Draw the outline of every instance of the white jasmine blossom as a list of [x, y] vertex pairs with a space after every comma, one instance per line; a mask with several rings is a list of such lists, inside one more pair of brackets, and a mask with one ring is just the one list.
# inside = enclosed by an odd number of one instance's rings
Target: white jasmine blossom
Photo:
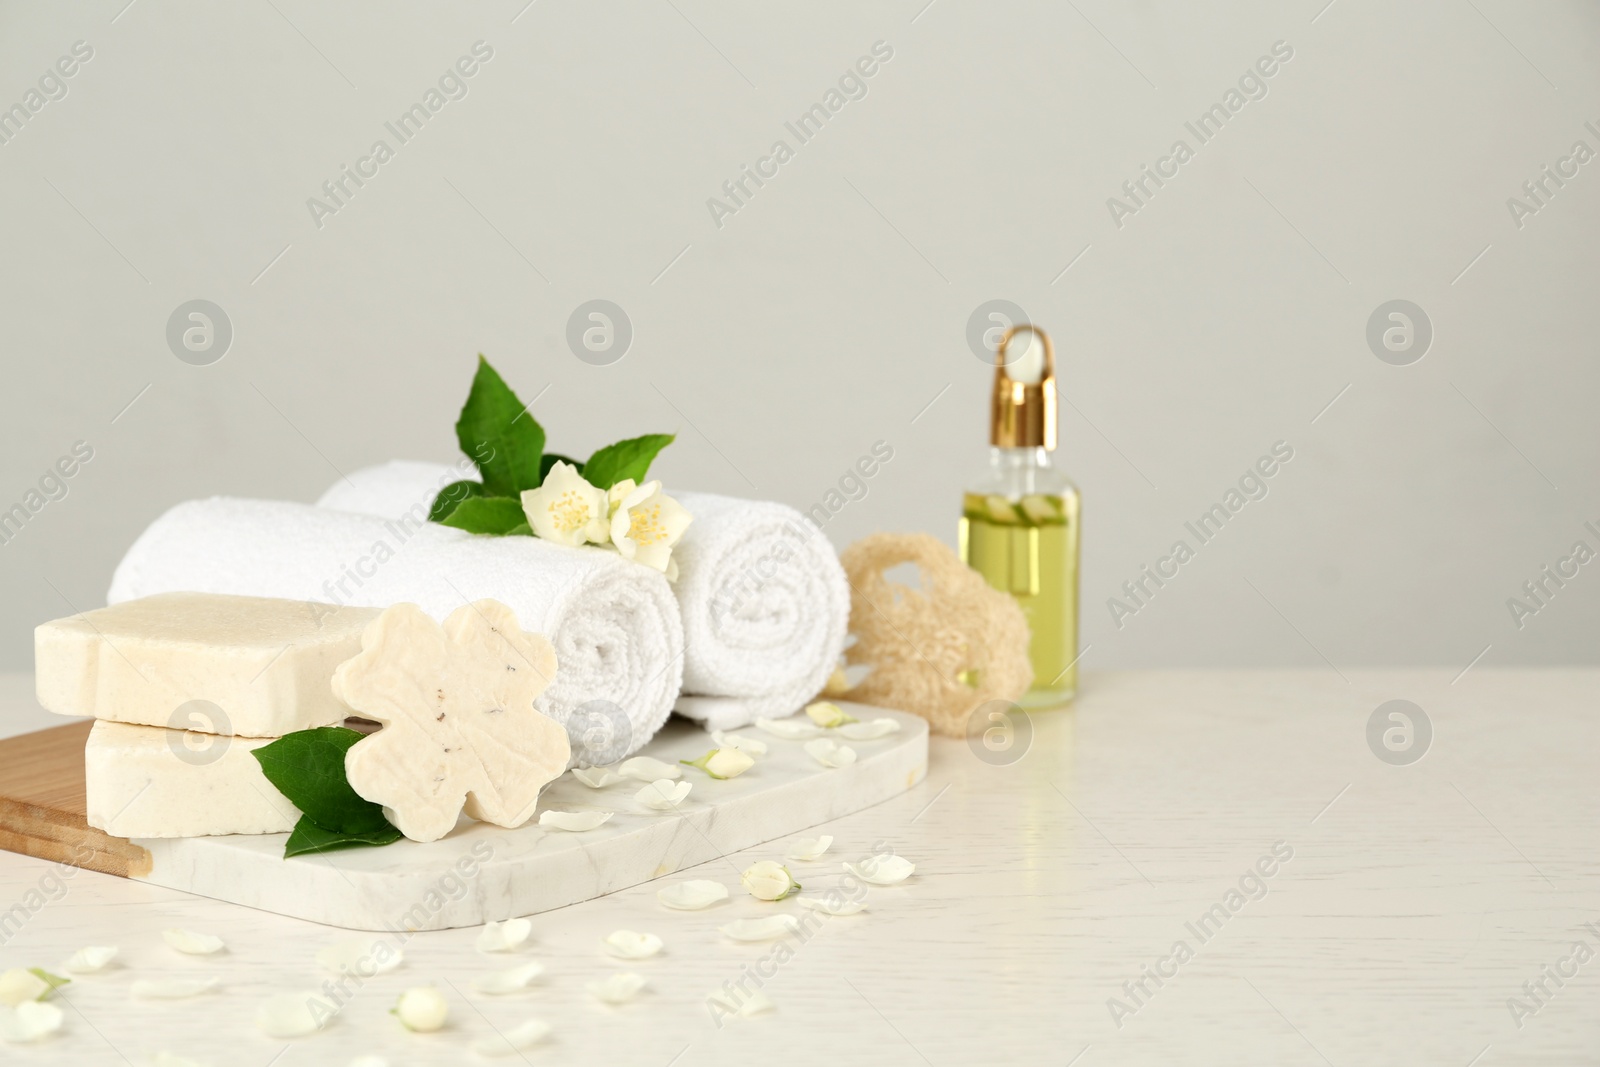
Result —
[[531, 921], [525, 918], [514, 918], [499, 922], [493, 921], [486, 923], [476, 939], [476, 947], [479, 952], [492, 953], [513, 951], [527, 941], [531, 933], [532, 925]]
[[676, 501], [662, 493], [660, 480], [654, 480], [637, 487], [630, 478], [612, 487], [609, 496], [611, 504], [610, 541], [623, 556], [663, 572], [668, 572], [672, 548], [680, 539], [692, 520], [691, 514]]
[[213, 955], [223, 950], [224, 942], [218, 937], [177, 928], [163, 930], [163, 939], [168, 946], [181, 953], [191, 955]]
[[606, 492], [586, 481], [574, 466], [565, 462], [556, 462], [538, 489], [523, 490], [520, 498], [523, 510], [534, 533], [540, 538], [564, 545], [575, 546], [587, 543], [604, 544], [608, 539], [608, 504]]
[[735, 748], [717, 748], [709, 751], [697, 760], [684, 760], [679, 762], [702, 769], [710, 776], [717, 779], [730, 779], [739, 775], [754, 765], [753, 757]]
[[707, 880], [691, 880], [658, 890], [657, 898], [664, 906], [676, 910], [700, 910], [728, 899], [729, 891], [724, 884]]
[[858, 722], [856, 718], [847, 714], [836, 704], [826, 701], [818, 701], [809, 705], [804, 709], [808, 717], [817, 725], [824, 728], [833, 728]]
[[799, 891], [801, 887], [792, 877], [787, 867], [769, 859], [755, 863], [741, 874], [741, 883], [752, 896], [765, 901], [777, 901]]
[[37, 1001], [47, 996], [54, 987], [38, 969], [13, 968], [0, 975], [0, 1005], [15, 1007], [23, 1003]]
[[663, 947], [662, 939], [654, 935], [626, 930], [616, 930], [602, 941], [611, 955], [624, 959], [642, 959], [651, 957], [659, 953]]
[[794, 843], [788, 855], [788, 859], [802, 861], [814, 861], [821, 857], [828, 849], [834, 840], [831, 835], [825, 835], [817, 838], [802, 839]]
[[407, 1029], [414, 1032], [427, 1033], [435, 1032], [443, 1027], [449, 1015], [449, 1005], [437, 989], [431, 986], [411, 988], [401, 995], [392, 1012]]
[[547, 810], [540, 813], [538, 822], [541, 827], [548, 827], [570, 832], [583, 832], [595, 829], [610, 820], [614, 813], [606, 811], [571, 812]]

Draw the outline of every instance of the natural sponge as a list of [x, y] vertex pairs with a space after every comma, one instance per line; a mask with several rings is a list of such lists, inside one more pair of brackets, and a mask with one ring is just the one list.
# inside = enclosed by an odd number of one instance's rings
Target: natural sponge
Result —
[[[928, 719], [932, 731], [949, 736], [964, 736], [970, 712], [988, 700], [1017, 700], [1033, 682], [1028, 652], [1030, 635], [1025, 616], [1011, 597], [992, 588], [940, 541], [928, 534], [877, 533], [851, 544], [840, 556], [852, 589], [850, 631], [856, 640], [845, 652], [849, 665], [871, 665], [870, 673], [849, 691], [849, 699], [906, 710]], [[888, 580], [884, 574], [903, 563], [915, 564], [921, 576], [919, 589]]]

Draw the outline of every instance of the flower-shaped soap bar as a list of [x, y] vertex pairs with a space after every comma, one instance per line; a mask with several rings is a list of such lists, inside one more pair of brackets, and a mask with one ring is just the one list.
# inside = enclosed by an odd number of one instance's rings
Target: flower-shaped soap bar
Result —
[[414, 604], [394, 604], [363, 631], [361, 653], [337, 667], [332, 680], [334, 694], [358, 715], [381, 723], [384, 728], [351, 746], [344, 765], [350, 786], [363, 798], [383, 806], [385, 815], [408, 839], [435, 841], [453, 829], [463, 808], [473, 818], [509, 828], [518, 827], [533, 817], [541, 787], [564, 772], [571, 753], [565, 728], [536, 710], [532, 703], [554, 679], [557, 665], [553, 647], [543, 635], [523, 633], [511, 608], [491, 599], [459, 607], [441, 626]]

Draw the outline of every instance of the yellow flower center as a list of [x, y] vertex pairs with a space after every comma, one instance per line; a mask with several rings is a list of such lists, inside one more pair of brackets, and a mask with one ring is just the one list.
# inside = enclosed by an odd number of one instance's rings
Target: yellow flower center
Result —
[[648, 508], [636, 507], [630, 511], [630, 525], [627, 537], [641, 547], [666, 540], [668, 535], [660, 521], [661, 505], [657, 502]]
[[568, 490], [547, 505], [547, 510], [558, 529], [568, 533], [589, 523], [591, 511], [588, 501], [576, 491]]

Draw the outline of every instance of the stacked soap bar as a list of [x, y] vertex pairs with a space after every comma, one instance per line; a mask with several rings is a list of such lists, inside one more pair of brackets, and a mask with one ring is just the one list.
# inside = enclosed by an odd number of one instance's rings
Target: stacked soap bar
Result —
[[88, 823], [118, 837], [167, 837], [290, 831], [299, 813], [266, 779], [251, 752], [285, 733], [341, 723], [350, 712], [331, 693], [333, 669], [359, 652], [361, 632], [381, 611], [296, 601], [197, 593], [168, 593], [49, 622], [35, 629], [35, 659], [38, 702], [53, 713], [97, 718], [85, 748]]

